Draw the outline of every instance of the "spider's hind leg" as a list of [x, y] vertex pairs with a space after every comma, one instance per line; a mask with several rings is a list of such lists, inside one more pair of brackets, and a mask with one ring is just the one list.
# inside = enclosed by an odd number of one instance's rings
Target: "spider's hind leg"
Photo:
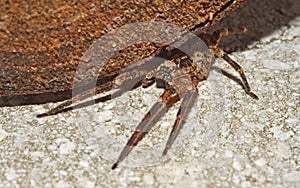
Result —
[[222, 58], [236, 70], [239, 74], [242, 80], [243, 86], [243, 88], [246, 93], [247, 94], [254, 99], [258, 99], [257, 95], [255, 93], [251, 92], [251, 89], [249, 85], [243, 69], [239, 64], [232, 59], [225, 53], [223, 53]]
[[232, 67], [238, 72], [241, 78], [241, 81], [243, 85], [243, 88], [246, 93], [247, 94], [254, 99], [258, 99], [257, 95], [252, 92], [251, 93], [251, 89], [249, 85], [243, 69], [240, 65], [231, 58], [228, 55], [228, 54], [218, 47], [218, 45], [220, 41], [223, 37], [228, 35], [231, 34], [231, 35], [238, 34], [242, 34], [248, 31], [247, 30], [245, 27], [243, 27], [241, 28], [221, 29], [214, 32], [209, 40], [208, 44], [210, 48], [216, 56], [223, 59]]
[[241, 78], [241, 82], [243, 86], [243, 88], [246, 93], [247, 94], [254, 99], [258, 99], [257, 95], [252, 92], [243, 69], [242, 67], [225, 53], [222, 49], [215, 47], [213, 50], [216, 56], [223, 59], [232, 67], [238, 72]]

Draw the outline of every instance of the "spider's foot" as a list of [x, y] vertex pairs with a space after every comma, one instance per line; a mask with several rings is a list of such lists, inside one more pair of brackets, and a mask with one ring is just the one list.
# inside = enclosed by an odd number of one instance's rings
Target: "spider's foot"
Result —
[[53, 115], [51, 113], [47, 112], [45, 113], [39, 114], [35, 117], [39, 118], [48, 116]]
[[49, 116], [55, 115], [61, 112], [63, 109], [56, 110], [58, 109], [55, 108], [47, 112], [40, 114], [39, 114], [35, 117], [39, 118]]
[[167, 155], [168, 149], [169, 151], [170, 146], [166, 146], [162, 154], [163, 156]]
[[119, 163], [117, 162], [113, 164], [112, 169], [113, 170], [115, 170], [118, 166]]
[[256, 100], [258, 100], [259, 99], [257, 95], [256, 94], [252, 92], [248, 92], [247, 94], [252, 98]]

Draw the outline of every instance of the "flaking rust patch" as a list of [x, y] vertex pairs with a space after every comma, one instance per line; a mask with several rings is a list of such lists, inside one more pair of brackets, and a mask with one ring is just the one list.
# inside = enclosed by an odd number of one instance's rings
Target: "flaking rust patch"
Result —
[[[10, 106], [61, 101], [71, 97], [72, 85], [77, 66], [81, 60], [86, 50], [100, 37], [110, 31], [130, 23], [152, 21], [164, 21], [178, 25], [186, 29], [200, 28], [204, 30], [214, 24], [228, 13], [240, 5], [245, 0], [227, 0], [175, 1], [171, 0], [161, 1], [148, 1], [150, 2], [128, 0], [87, 2], [66, 2], [55, 0], [35, 3], [25, 1], [17, 2], [0, 2], [0, 9], [0, 77], [0, 106]], [[160, 47], [160, 44], [143, 43], [133, 45], [121, 50], [112, 57], [99, 75], [99, 79], [108, 72], [117, 72], [130, 63], [148, 56]], [[83, 87], [87, 83], [82, 83]]]

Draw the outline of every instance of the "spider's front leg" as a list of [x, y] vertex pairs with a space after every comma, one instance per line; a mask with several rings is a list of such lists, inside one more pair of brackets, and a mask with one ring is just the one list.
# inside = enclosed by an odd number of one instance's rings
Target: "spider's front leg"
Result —
[[172, 130], [168, 139], [167, 143], [163, 152], [163, 155], [166, 155], [168, 151], [171, 147], [180, 131], [182, 128], [189, 113], [189, 112], [193, 106], [195, 100], [198, 94], [197, 89], [196, 89], [198, 82], [193, 89], [187, 91], [184, 96], [180, 106], [180, 108], [177, 113], [175, 122], [172, 128]]
[[[116, 168], [120, 162], [124, 160], [132, 150], [152, 128], [157, 122], [166, 112], [166, 111], [183, 97], [183, 102], [178, 112], [176, 120], [168, 142], [164, 154], [165, 154], [170, 147], [174, 141], [184, 123], [183, 119], [184, 120], [193, 104], [193, 100], [194, 100], [197, 94], [197, 90], [195, 86], [199, 83], [197, 78], [191, 81], [190, 76], [186, 74], [187, 72], [182, 68], [180, 63], [176, 63], [173, 61], [166, 61], [161, 65], [159, 66], [157, 71], [150, 71], [147, 75], [145, 79], [142, 83], [146, 87], [150, 85], [155, 81], [157, 87], [165, 89], [164, 93], [160, 97], [157, 103], [153, 105], [149, 112], [145, 116], [137, 127], [135, 131], [132, 135], [127, 144], [122, 151], [116, 163], [112, 166], [112, 170]], [[187, 59], [186, 59], [179, 62], [185, 61], [186, 63]]]
[[179, 98], [177, 94], [172, 92], [168, 90], [166, 90], [160, 97], [158, 101], [152, 107], [144, 117], [142, 121], [139, 124], [124, 148], [121, 153], [117, 161], [112, 167], [112, 169], [113, 169], [117, 168], [118, 164], [125, 159], [132, 150], [134, 146], [136, 146], [140, 140], [142, 140], [146, 134], [150, 131], [157, 121], [165, 114], [168, 109], [169, 108], [179, 100]]

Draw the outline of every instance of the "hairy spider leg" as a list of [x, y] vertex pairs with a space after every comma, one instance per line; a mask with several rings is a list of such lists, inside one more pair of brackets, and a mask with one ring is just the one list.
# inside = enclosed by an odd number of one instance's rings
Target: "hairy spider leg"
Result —
[[240, 65], [233, 60], [225, 53], [223, 53], [222, 58], [236, 70], [234, 71], [237, 71], [242, 79], [244, 87], [242, 88], [245, 90], [246, 94], [247, 94], [254, 99], [258, 100], [258, 96], [255, 93], [251, 92], [251, 89], [249, 85], [243, 69]]
[[[37, 115], [37, 117], [42, 117], [54, 115], [59, 113], [68, 111], [79, 108], [85, 107], [92, 104], [106, 101], [120, 96], [124, 93], [138, 87], [142, 84], [138, 81], [143, 79], [149, 71], [156, 67], [161, 63], [162, 63], [162, 59], [157, 59], [159, 58], [154, 59], [153, 57], [149, 57], [142, 60], [137, 64], [135, 64], [129, 69], [119, 74], [119, 76], [116, 76], [114, 80], [103, 84], [82, 92], [78, 94], [72, 98], [67, 100], [61, 104], [47, 112]], [[88, 101], [81, 104], [70, 107], [68, 107], [74, 103], [79, 102], [85, 99], [95, 95], [109, 91], [114, 87], [120, 89], [116, 93], [110, 94], [95, 100]], [[137, 84], [132, 86], [132, 83]], [[151, 62], [154, 61], [156, 62]]]
[[[188, 115], [194, 104], [194, 102], [198, 94], [197, 85], [198, 87], [199, 82], [203, 80], [203, 77], [207, 76], [202, 73], [202, 69], [200, 69], [196, 62], [194, 62], [188, 59], [182, 58], [179, 62], [179, 66], [183, 71], [186, 76], [182, 76], [179, 72], [173, 74], [173, 80], [171, 81], [179, 94], [183, 98], [176, 116], [176, 119], [174, 123], [167, 142], [164, 150], [162, 155], [166, 155], [168, 151], [171, 147], [183, 126]], [[209, 59], [201, 59], [202, 64]], [[194, 55], [195, 56], [199, 55], [199, 52], [195, 52]]]
[[112, 83], [105, 83], [105, 84], [97, 86], [94, 91], [94, 88], [90, 89], [87, 90], [83, 92], [78, 94], [72, 98], [69, 99], [64, 102], [56, 107], [52, 109], [47, 112], [40, 114], [37, 115], [37, 117], [42, 117], [54, 115], [59, 113], [65, 110], [63, 109], [65, 108], [73, 104], [73, 103], [81, 101], [87, 98], [92, 96], [97, 92], [102, 92], [109, 91], [111, 88]]
[[198, 93], [197, 90], [190, 90], [188, 91], [187, 91], [181, 103], [181, 105], [177, 113], [175, 122], [172, 128], [172, 130], [169, 136], [167, 143], [163, 152], [163, 155], [166, 155], [169, 149], [170, 149], [176, 138], [183, 126], [185, 122], [184, 120], [185, 120], [188, 115], [189, 112], [193, 105], [193, 103], [196, 98]]
[[211, 70], [213, 70], [225, 76], [229, 79], [232, 80], [242, 87], [244, 90], [244, 85], [240, 78], [239, 78], [236, 76], [226, 71], [221, 68], [214, 66], [212, 66]]
[[[103, 102], [116, 98], [120, 96], [125, 92], [127, 91], [122, 90], [118, 90], [116, 91], [111, 94], [106, 95], [102, 97], [98, 98], [94, 100], [91, 100], [80, 103], [73, 106], [69, 106], [59, 110], [56, 114], [64, 112], [67, 112], [72, 110], [77, 109], [83, 108], [88, 106], [102, 102]], [[139, 86], [138, 84], [137, 87]], [[134, 89], [133, 87], [132, 89]]]
[[257, 95], [252, 92], [251, 93], [251, 89], [249, 85], [243, 69], [239, 64], [232, 59], [221, 49], [217, 47], [216, 46], [213, 50], [215, 55], [220, 58], [224, 59], [230, 66], [234, 68], [234, 70], [238, 72], [241, 78], [242, 84], [243, 84], [243, 88], [246, 93], [247, 94], [254, 99], [258, 99]]
[[[94, 104], [107, 101], [116, 98], [120, 96], [127, 91], [132, 90], [138, 87], [143, 86], [144, 89], [150, 86], [154, 83], [153, 78], [152, 81], [144, 79], [148, 73], [150, 71], [157, 68], [165, 59], [171, 58], [170, 50], [166, 50], [166, 46], [162, 46], [150, 55], [149, 57], [142, 59], [135, 63], [129, 65], [129, 68], [126, 68], [126, 71], [121, 73], [117, 76], [113, 82], [114, 85], [118, 90], [114, 93], [92, 100], [70, 107], [64, 109], [59, 112], [64, 112], [69, 111], [75, 109], [82, 108]], [[100, 89], [98, 93], [98, 89], [97, 85], [96, 88], [95, 95], [102, 93]], [[111, 86], [109, 90], [113, 88], [112, 83]]]
[[143, 82], [143, 84], [147, 86], [155, 80], [157, 88], [164, 88], [165, 90], [157, 102], [145, 116], [138, 126], [121, 153], [117, 161], [113, 166], [112, 169], [116, 168], [120, 162], [124, 160], [132, 150], [138, 143], [151, 129], [170, 107], [180, 100], [181, 96], [183, 98], [183, 102], [181, 106], [181, 110], [178, 111], [177, 116], [177, 120], [174, 125], [173, 130], [169, 138], [169, 143], [167, 146], [168, 149], [174, 141], [184, 123], [185, 122], [180, 120], [181, 115], [184, 119], [186, 117], [190, 109], [193, 104], [192, 102], [197, 92], [195, 85], [199, 84], [197, 78], [191, 79], [190, 74], [194, 75], [197, 73], [195, 64], [193, 64], [185, 58], [182, 59], [180, 59], [178, 64], [173, 62], [169, 60], [160, 65], [157, 71], [152, 70], [148, 73]]
[[229, 57], [227, 53], [225, 53], [222, 49], [218, 48], [218, 45], [221, 39], [226, 36], [230, 34], [232, 35], [237, 34], [241, 34], [247, 32], [247, 29], [244, 27], [241, 28], [221, 29], [214, 32], [211, 37], [204, 37], [209, 39], [208, 40], [206, 39], [205, 41], [211, 50], [212, 50], [216, 57], [218, 57], [224, 59], [230, 66], [234, 68], [234, 70], [238, 72], [241, 78], [242, 84], [243, 84], [243, 88], [246, 93], [247, 94], [254, 99], [258, 99], [257, 95], [252, 92], [251, 93], [251, 89], [249, 85], [243, 69], [240, 65], [231, 58]]
[[[246, 93], [255, 99], [259, 99], [258, 98], [255, 94], [250, 91], [250, 88], [245, 75], [243, 69], [224, 52], [222, 51], [220, 52], [221, 49], [217, 48], [218, 45], [222, 37], [223, 37], [230, 34], [239, 34], [243, 33], [247, 31], [245, 27], [241, 28], [243, 29], [236, 28], [228, 29], [222, 29], [215, 31], [211, 37], [207, 37], [207, 34], [206, 37], [206, 41], [213, 53], [218, 57], [220, 57], [218, 54], [222, 54], [221, 58], [222, 58], [232, 66], [240, 75], [242, 79], [243, 80], [237, 79], [239, 78], [234, 77], [236, 82], [242, 86]], [[193, 100], [196, 98], [197, 94], [197, 90], [188, 90], [184, 97], [179, 110], [177, 114], [175, 123], [174, 124], [168, 140], [164, 152], [163, 150], [163, 155], [166, 155], [169, 149], [175, 140], [181, 129], [184, 123], [183, 119], [186, 119], [186, 117], [193, 104]], [[231, 75], [227, 72], [221, 71], [224, 75], [230, 77], [231, 79], [233, 75]], [[195, 86], [196, 89], [198, 84], [198, 83], [194, 78], [193, 82]]]
[[[123, 83], [122, 87], [118, 88], [118, 90], [102, 97], [98, 98], [94, 100], [90, 100], [85, 102], [80, 103], [70, 107], [66, 107], [62, 109], [61, 108], [59, 112], [56, 113], [60, 113], [69, 111], [85, 107], [102, 102], [104, 102], [118, 97], [129, 90], [132, 90], [142, 85], [144, 89], [145, 88], [150, 86], [154, 83], [153, 81], [149, 82], [148, 81], [146, 85], [144, 82], [141, 82], [145, 80], [139, 81], [134, 85], [131, 84], [130, 86], [126, 85], [131, 83], [129, 82], [127, 83], [123, 82], [124, 80], [122, 82]], [[119, 85], [122, 81], [118, 81]], [[97, 92], [94, 93], [98, 94]], [[119, 79], [121, 78], [116, 78]], [[134, 83], [136, 82], [131, 82]], [[138, 79], [137, 77], [136, 79]]]
[[176, 103], [179, 99], [178, 95], [168, 90], [165, 90], [163, 94], [160, 97], [158, 101], [152, 107], [144, 117], [142, 121], [139, 124], [124, 148], [121, 153], [119, 157], [112, 167], [112, 169], [113, 169], [117, 168], [118, 164], [124, 160], [132, 150], [138, 143], [139, 141], [143, 139], [146, 134], [150, 131], [158, 120], [165, 114], [168, 109]]

